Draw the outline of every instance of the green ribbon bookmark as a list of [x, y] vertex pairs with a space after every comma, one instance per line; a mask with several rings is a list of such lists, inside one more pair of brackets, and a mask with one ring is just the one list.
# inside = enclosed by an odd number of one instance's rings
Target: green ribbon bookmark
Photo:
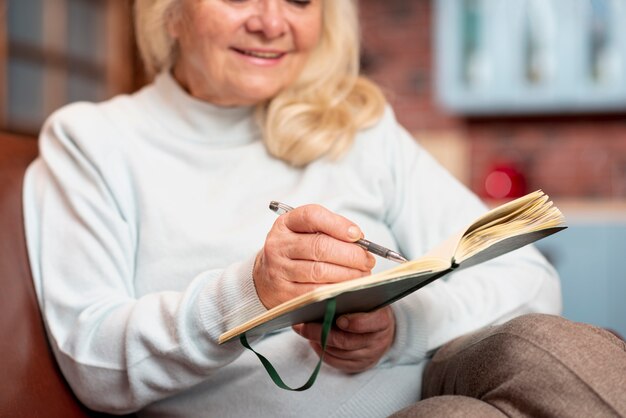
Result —
[[303, 391], [309, 389], [314, 383], [321, 367], [326, 349], [327, 338], [333, 323], [336, 309], [336, 302], [335, 297], [327, 301], [323, 323], [321, 336], [322, 354], [312, 374], [303, 386], [296, 388], [292, 388], [286, 385], [268, 359], [251, 348], [244, 333], [240, 335], [240, 340], [242, 345], [253, 352], [259, 359], [265, 368], [273, 382], [280, 388], [291, 391]]

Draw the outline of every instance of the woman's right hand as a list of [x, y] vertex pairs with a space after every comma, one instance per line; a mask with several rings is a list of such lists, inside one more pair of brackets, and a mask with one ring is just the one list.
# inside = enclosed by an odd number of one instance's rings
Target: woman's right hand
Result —
[[281, 303], [326, 284], [340, 282], [369, 275], [376, 262], [373, 255], [353, 243], [364, 236], [361, 231], [353, 222], [318, 205], [305, 205], [278, 217], [267, 236], [264, 246], [257, 255], [253, 271], [253, 278], [257, 293], [264, 306], [269, 309]]

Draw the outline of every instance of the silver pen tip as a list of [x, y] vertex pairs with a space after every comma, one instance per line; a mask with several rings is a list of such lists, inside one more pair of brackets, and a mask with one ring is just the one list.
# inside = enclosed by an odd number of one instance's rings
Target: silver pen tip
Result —
[[394, 251], [389, 251], [387, 258], [393, 261], [400, 263], [404, 263], [410, 261], [398, 253]]

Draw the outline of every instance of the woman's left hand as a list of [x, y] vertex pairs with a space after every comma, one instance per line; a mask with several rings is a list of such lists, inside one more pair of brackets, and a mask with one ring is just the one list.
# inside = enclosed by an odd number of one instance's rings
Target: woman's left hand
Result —
[[[358, 373], [375, 366], [392, 345], [395, 335], [395, 317], [390, 307], [386, 307], [370, 313], [359, 313], [343, 315], [336, 320], [336, 325], [328, 335], [324, 362], [335, 368], [348, 373]], [[322, 323], [306, 323], [293, 326], [294, 331], [310, 341], [311, 345], [319, 356], [322, 352], [320, 340]]]

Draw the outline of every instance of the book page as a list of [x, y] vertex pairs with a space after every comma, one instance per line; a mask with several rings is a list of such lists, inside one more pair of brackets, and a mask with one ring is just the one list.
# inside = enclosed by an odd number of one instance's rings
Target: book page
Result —
[[489, 211], [474, 222], [467, 228], [466, 233], [469, 233], [479, 228], [484, 225], [492, 222], [495, 220], [501, 219], [507, 215], [515, 212], [520, 208], [535, 200], [539, 197], [544, 196], [544, 194], [540, 189], [534, 192], [499, 206]]
[[455, 254], [455, 262], [460, 263], [470, 258], [505, 239], [538, 231], [562, 227], [565, 223], [563, 215], [542, 192], [538, 191], [512, 202], [506, 206], [507, 210], [490, 211], [488, 222], [482, 222], [480, 226], [468, 229], [468, 233], [463, 237]]
[[500, 240], [478, 252], [461, 260], [459, 269], [470, 267], [492, 259], [499, 256], [517, 249], [553, 234], [565, 228], [563, 225], [559, 227], [550, 228], [506, 237]]
[[466, 234], [466, 229], [460, 232], [455, 234], [447, 239], [439, 245], [426, 253], [422, 258], [427, 259], [431, 259], [446, 260], [450, 266], [453, 262], [458, 248], [462, 240], [464, 235]]

